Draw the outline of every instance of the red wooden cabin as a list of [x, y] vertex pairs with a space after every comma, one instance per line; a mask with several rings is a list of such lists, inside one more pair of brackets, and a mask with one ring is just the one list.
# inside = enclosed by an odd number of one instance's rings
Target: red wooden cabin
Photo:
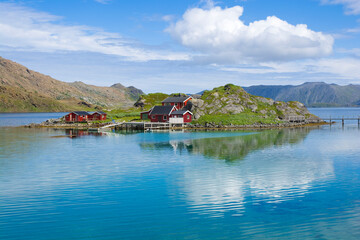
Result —
[[184, 123], [190, 123], [192, 120], [192, 116], [193, 114], [188, 110], [181, 110], [179, 111], [173, 111], [171, 114], [170, 118], [182, 118]]
[[64, 116], [66, 122], [84, 122], [88, 120], [89, 113], [85, 111], [74, 111]]
[[140, 113], [140, 116], [141, 120], [146, 120], [150, 118], [149, 115], [149, 114], [152, 110], [154, 108], [149, 109], [151, 110], [145, 111]]
[[98, 112], [90, 112], [88, 118], [89, 121], [93, 121], [106, 120], [107, 116], [107, 114], [106, 113], [101, 111], [96, 111]]
[[177, 110], [178, 109], [174, 106], [154, 106], [151, 110], [148, 115], [151, 122], [168, 122], [170, 117], [171, 113]]
[[186, 106], [189, 101], [189, 100], [193, 99], [189, 96], [185, 96], [187, 97], [169, 97], [162, 101], [162, 105], [165, 106], [174, 106], [178, 109], [181, 109]]
[[102, 120], [106, 120], [107, 114], [104, 112], [100, 111], [94, 112], [78, 111], [74, 111], [64, 116], [65, 122], [82, 122], [91, 121]]

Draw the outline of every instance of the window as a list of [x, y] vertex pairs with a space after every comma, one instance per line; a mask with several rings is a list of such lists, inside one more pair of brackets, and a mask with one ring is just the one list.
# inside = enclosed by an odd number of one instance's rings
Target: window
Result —
[[187, 115], [187, 119], [189, 120], [190, 119], [190, 115]]
[[167, 116], [165, 114], [163, 118], [165, 120], [167, 120]]
[[151, 116], [152, 119], [156, 119], [156, 116], [154, 115]]

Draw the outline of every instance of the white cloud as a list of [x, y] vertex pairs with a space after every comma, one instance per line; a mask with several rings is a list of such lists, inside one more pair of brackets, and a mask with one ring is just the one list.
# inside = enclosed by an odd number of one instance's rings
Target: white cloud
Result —
[[172, 21], [174, 19], [174, 15], [166, 15], [162, 17], [162, 20], [168, 22]]
[[187, 54], [154, 51], [139, 47], [136, 47], [134, 43], [127, 41], [117, 33], [111, 33], [86, 26], [71, 26], [58, 23], [61, 17], [56, 16], [8, 3], [0, 3], [0, 40], [0, 46], [8, 48], [12, 50], [23, 51], [36, 51], [43, 52], [66, 51], [75, 51], [92, 52], [120, 56], [132, 61], [167, 60], [186, 60], [189, 58]]
[[346, 10], [346, 14], [353, 14], [355, 15], [360, 14], [360, 1], [358, 0], [322, 0], [320, 1], [324, 4], [331, 4], [335, 5], [338, 4], [342, 4], [345, 6]]
[[103, 4], [107, 4], [111, 1], [113, 0], [93, 0], [96, 2]]
[[340, 53], [344, 53], [349, 55], [352, 56], [360, 57], [360, 48], [354, 48], [352, 49], [339, 49], [338, 52]]
[[237, 63], [251, 60], [258, 61], [268, 61], [289, 60], [320, 57], [328, 55], [332, 53], [333, 37], [319, 32], [311, 31], [305, 24], [292, 25], [274, 16], [267, 17], [267, 19], [253, 22], [246, 26], [243, 21], [239, 19], [243, 13], [243, 8], [239, 6], [223, 9], [217, 6], [209, 9], [193, 8], [186, 11], [180, 20], [166, 29], [175, 39], [185, 46], [193, 49], [205, 55], [211, 61], [221, 63]]
[[299, 73], [316, 74], [320, 73], [325, 74], [329, 74], [333, 76], [341, 79], [345, 79], [352, 80], [358, 82], [360, 78], [360, 60], [357, 58], [349, 58], [325, 58], [317, 60], [294, 61], [290, 62], [270, 62], [260, 63], [255, 67], [222, 67], [221, 70], [226, 71], [242, 73], [255, 74], [267, 74], [274, 73], [278, 74], [287, 73]]

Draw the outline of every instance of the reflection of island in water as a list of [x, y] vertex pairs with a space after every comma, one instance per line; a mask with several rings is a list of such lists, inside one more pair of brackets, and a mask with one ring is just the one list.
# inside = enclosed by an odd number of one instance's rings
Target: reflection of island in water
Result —
[[287, 144], [294, 144], [303, 140], [311, 130], [307, 128], [301, 128], [297, 129], [291, 129], [273, 130], [265, 131], [253, 134], [229, 137], [211, 138], [207, 138], [178, 141], [175, 140], [167, 142], [153, 143], [142, 143], [139, 145], [143, 148], [152, 149], [172, 149], [176, 152], [181, 154], [183, 150], [196, 155], [200, 154], [210, 158], [220, 159], [230, 161], [243, 159], [245, 157], [251, 152], [257, 150], [276, 145], [277, 146]]

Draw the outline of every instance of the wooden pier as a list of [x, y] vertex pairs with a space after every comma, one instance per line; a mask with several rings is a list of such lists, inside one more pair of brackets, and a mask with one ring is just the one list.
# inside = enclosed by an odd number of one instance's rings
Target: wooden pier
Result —
[[331, 117], [327, 118], [323, 118], [324, 121], [329, 121], [330, 125], [334, 124], [333, 123], [333, 121], [340, 121], [342, 122], [342, 126], [346, 125], [345, 124], [345, 121], [357, 121], [359, 128], [360, 126], [360, 115], [359, 117], [355, 118], [357, 117], [334, 117], [336, 118]]
[[124, 130], [128, 131], [139, 130], [147, 131], [156, 130], [167, 130], [177, 128], [183, 128], [185, 125], [185, 123], [173, 123], [165, 122], [167, 123], [157, 122], [122, 122], [120, 123], [116, 123], [99, 128], [99, 131], [105, 131], [114, 129], [117, 130]]

